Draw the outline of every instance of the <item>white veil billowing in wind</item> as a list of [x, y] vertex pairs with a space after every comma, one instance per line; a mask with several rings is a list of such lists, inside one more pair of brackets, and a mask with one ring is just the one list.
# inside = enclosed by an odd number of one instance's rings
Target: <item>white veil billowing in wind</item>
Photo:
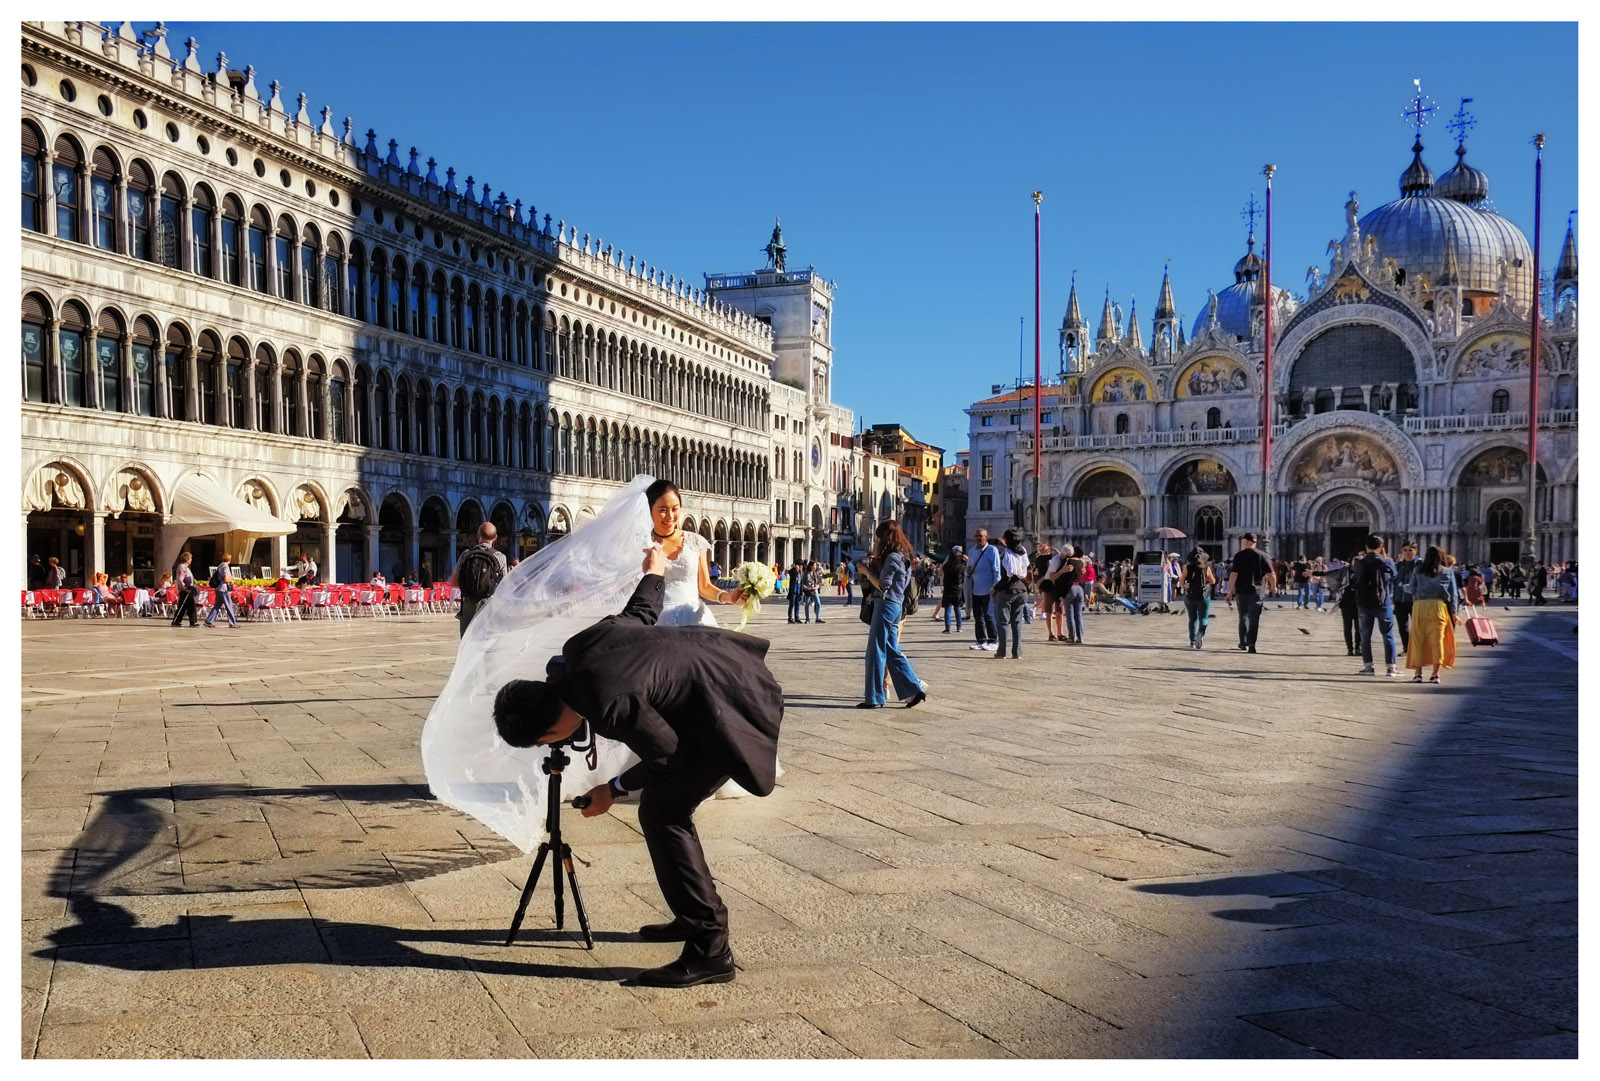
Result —
[[[640, 580], [645, 549], [652, 543], [649, 509], [643, 494], [655, 478], [641, 474], [628, 483], [593, 519], [509, 570], [494, 594], [477, 612], [461, 640], [455, 668], [427, 718], [420, 742], [424, 768], [433, 795], [443, 803], [472, 816], [528, 853], [545, 835], [547, 778], [539, 768], [549, 748], [513, 748], [499, 738], [491, 712], [498, 689], [514, 678], [544, 680], [547, 662], [569, 637], [603, 617], [620, 611]], [[623, 744], [597, 737], [598, 759], [591, 769], [584, 753], [572, 753], [563, 777], [563, 796], [570, 799], [615, 776], [638, 759]]]

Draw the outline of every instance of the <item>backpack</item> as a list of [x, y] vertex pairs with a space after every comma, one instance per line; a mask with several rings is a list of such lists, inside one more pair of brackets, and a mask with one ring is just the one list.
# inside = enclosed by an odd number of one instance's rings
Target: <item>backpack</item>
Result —
[[919, 587], [914, 576], [908, 574], [902, 601], [902, 617], [914, 615], [917, 611], [920, 593]]
[[213, 571], [208, 582], [209, 587], [214, 589], [221, 588], [225, 585], [225, 580], [222, 570], [222, 566], [220, 563]]
[[1359, 562], [1356, 580], [1356, 598], [1359, 606], [1365, 608], [1382, 608], [1391, 602], [1394, 571], [1386, 561], [1374, 556], [1366, 556]]
[[485, 600], [492, 596], [501, 580], [504, 573], [494, 552], [487, 548], [475, 547], [468, 551], [463, 559], [458, 580], [464, 598], [475, 601]]
[[1190, 561], [1187, 565], [1188, 576], [1186, 580], [1185, 591], [1188, 597], [1197, 602], [1205, 598], [1209, 586], [1206, 581], [1206, 563]]

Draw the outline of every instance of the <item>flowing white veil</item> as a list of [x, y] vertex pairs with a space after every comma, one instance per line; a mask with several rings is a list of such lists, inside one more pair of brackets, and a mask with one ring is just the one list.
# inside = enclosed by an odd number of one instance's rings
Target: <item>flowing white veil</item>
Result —
[[[594, 518], [509, 571], [491, 598], [478, 611], [461, 640], [455, 668], [427, 718], [420, 742], [426, 778], [436, 799], [475, 818], [528, 853], [545, 835], [547, 777], [540, 768], [549, 748], [514, 748], [499, 739], [491, 713], [498, 689], [511, 679], [544, 679], [547, 662], [573, 634], [622, 609], [640, 580], [644, 551], [651, 543], [649, 509], [643, 494], [655, 478], [637, 475]], [[623, 744], [596, 737], [597, 763], [591, 769], [584, 753], [572, 753], [563, 777], [563, 797], [571, 798], [615, 776], [638, 759]]]

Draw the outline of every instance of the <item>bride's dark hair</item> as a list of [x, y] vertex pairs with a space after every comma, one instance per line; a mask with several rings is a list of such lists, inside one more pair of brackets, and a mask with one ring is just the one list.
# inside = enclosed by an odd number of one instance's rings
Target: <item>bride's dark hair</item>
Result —
[[647, 501], [647, 506], [653, 508], [656, 501], [669, 492], [679, 496], [681, 502], [681, 493], [677, 485], [668, 479], [657, 479], [647, 488], [644, 494]]

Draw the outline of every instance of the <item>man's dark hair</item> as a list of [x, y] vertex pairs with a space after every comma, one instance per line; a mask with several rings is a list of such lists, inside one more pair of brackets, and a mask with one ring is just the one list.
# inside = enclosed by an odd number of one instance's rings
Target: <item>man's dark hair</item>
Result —
[[1368, 550], [1376, 552], [1382, 549], [1384, 545], [1383, 539], [1378, 534], [1370, 534], [1366, 537], [1365, 546]]
[[1246, 532], [1241, 535], [1241, 541], [1246, 541], [1251, 543], [1255, 543], [1257, 539], [1255, 532]]
[[496, 729], [503, 740], [513, 747], [532, 747], [559, 721], [563, 703], [551, 682], [520, 680], [511, 680], [501, 688], [495, 698], [493, 713]]

